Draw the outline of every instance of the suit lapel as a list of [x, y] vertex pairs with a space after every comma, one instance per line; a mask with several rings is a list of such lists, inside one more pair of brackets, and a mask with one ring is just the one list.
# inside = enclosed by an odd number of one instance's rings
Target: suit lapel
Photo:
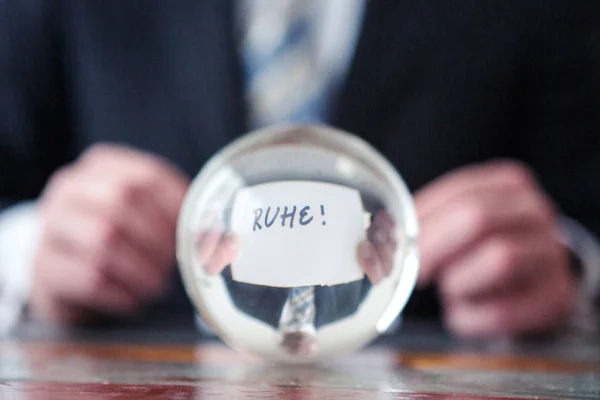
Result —
[[173, 88], [177, 93], [172, 97], [177, 99], [181, 117], [180, 125], [184, 131], [185, 143], [191, 143], [196, 156], [190, 162], [189, 168], [197, 170], [203, 162], [229, 142], [245, 131], [241, 71], [234, 34], [234, 14], [231, 1], [204, 0], [169, 3], [163, 3], [163, 13], [171, 18], [159, 18], [164, 21], [164, 36], [168, 45], [163, 47], [171, 53]]
[[371, 118], [378, 95], [376, 88], [381, 84], [381, 74], [374, 75], [373, 63], [381, 59], [384, 45], [386, 41], [379, 36], [383, 30], [381, 25], [386, 24], [394, 13], [389, 11], [391, 7], [395, 7], [393, 1], [384, 0], [380, 1], [366, 1], [366, 8], [363, 22], [355, 50], [353, 60], [348, 71], [346, 81], [340, 91], [337, 103], [330, 122], [336, 126], [357, 134], [365, 134]]

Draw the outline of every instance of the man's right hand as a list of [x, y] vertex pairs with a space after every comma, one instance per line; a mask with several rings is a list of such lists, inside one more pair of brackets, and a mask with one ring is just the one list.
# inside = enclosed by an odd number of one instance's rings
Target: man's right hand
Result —
[[167, 287], [174, 263], [175, 233], [178, 213], [190, 181], [175, 168], [156, 156], [115, 145], [98, 145], [91, 148], [74, 163], [59, 170], [50, 180], [39, 202], [43, 223], [42, 237], [34, 261], [31, 311], [36, 318], [62, 323], [76, 323], [98, 314], [125, 315], [133, 313], [144, 303], [160, 296]]

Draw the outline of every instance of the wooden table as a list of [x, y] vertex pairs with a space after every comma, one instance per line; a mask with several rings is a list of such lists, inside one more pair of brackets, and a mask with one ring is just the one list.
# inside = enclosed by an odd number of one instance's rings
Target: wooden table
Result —
[[302, 400], [323, 399], [502, 399], [542, 398], [547, 399], [600, 399], [600, 338], [567, 335], [542, 341], [534, 340], [524, 343], [473, 343], [457, 342], [435, 327], [416, 324], [406, 326], [401, 334], [393, 338], [384, 338], [358, 353], [320, 365], [297, 367], [284, 367], [270, 364], [236, 352], [213, 340], [200, 340], [192, 328], [134, 329], [117, 328], [89, 331], [51, 331], [30, 327], [0, 341], [0, 399], [294, 399]]

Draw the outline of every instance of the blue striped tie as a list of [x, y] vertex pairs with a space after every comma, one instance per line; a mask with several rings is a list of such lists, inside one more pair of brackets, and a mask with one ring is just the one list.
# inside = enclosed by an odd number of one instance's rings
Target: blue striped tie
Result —
[[253, 128], [284, 122], [303, 122], [317, 119], [316, 111], [324, 104], [325, 84], [323, 74], [319, 73], [314, 31], [315, 14], [318, 10], [318, 1], [310, 0], [248, 0], [247, 16], [241, 50], [246, 72], [246, 99], [250, 109], [249, 122]]
[[288, 303], [290, 312], [288, 316], [283, 316], [281, 323], [282, 330], [294, 332], [301, 331], [312, 331], [314, 328], [315, 313], [314, 292], [314, 286], [305, 286], [292, 288], [288, 296]]

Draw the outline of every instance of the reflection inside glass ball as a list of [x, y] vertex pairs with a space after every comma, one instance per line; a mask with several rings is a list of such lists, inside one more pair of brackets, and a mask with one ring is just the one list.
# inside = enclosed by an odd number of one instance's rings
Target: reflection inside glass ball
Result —
[[416, 217], [408, 190], [394, 169], [374, 149], [357, 137], [322, 126], [279, 126], [252, 133], [231, 144], [213, 158], [202, 170], [194, 181], [183, 206], [178, 229], [178, 257], [187, 291], [201, 316], [222, 339], [233, 347], [269, 359], [296, 362], [309, 361], [350, 352], [366, 344], [387, 329], [404, 306], [415, 284], [418, 265]]

